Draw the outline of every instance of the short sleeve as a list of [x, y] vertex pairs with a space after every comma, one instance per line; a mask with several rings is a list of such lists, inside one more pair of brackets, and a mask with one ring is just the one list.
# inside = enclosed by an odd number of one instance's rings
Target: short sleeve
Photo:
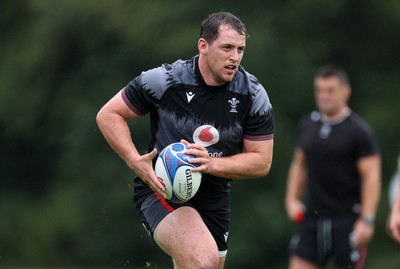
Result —
[[139, 115], [143, 115], [149, 112], [156, 106], [165, 90], [166, 86], [166, 77], [163, 66], [158, 68], [152, 69], [142, 73], [142, 74], [131, 81], [122, 91], [122, 97], [127, 106], [133, 111]]
[[274, 120], [272, 107], [267, 93], [260, 83], [258, 85], [253, 97], [252, 104], [249, 115], [245, 124], [244, 135], [244, 139], [257, 141], [262, 140], [268, 140], [274, 138]]
[[379, 153], [379, 148], [377, 142], [375, 138], [372, 129], [367, 125], [362, 123], [359, 133], [356, 138], [357, 139], [356, 156], [357, 158], [361, 158], [366, 156], [375, 154]]

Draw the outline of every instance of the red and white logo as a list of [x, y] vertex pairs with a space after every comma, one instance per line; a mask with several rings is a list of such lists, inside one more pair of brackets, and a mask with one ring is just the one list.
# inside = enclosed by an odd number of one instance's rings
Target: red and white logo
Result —
[[199, 144], [205, 147], [215, 144], [219, 141], [220, 136], [218, 130], [214, 127], [210, 125], [202, 125], [195, 130], [193, 134], [193, 139], [196, 144]]

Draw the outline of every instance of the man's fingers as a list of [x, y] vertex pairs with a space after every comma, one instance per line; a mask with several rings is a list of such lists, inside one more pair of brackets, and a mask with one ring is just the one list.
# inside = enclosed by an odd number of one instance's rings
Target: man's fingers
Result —
[[147, 155], [151, 158], [149, 159], [152, 159], [157, 156], [157, 150], [155, 147], [152, 151], [146, 154]]
[[199, 161], [199, 163], [202, 162], [208, 161], [209, 157], [210, 159], [207, 149], [202, 146], [195, 144], [191, 144], [189, 148], [185, 153], [187, 154], [196, 156], [196, 159], [202, 159], [197, 161]]
[[207, 165], [200, 165], [200, 166], [192, 168], [192, 171], [195, 172], [209, 173], [210, 171], [209, 166]]
[[389, 232], [392, 237], [397, 241], [400, 243], [400, 227], [394, 226], [396, 227], [389, 227]]
[[182, 139], [181, 138], [180, 143], [186, 144], [184, 145], [189, 145], [189, 142], [184, 139]]
[[360, 246], [361, 244], [361, 238], [357, 232], [355, 231], [353, 231], [350, 235], [350, 243], [353, 248], [356, 248]]
[[158, 178], [154, 179], [153, 177], [147, 184], [151, 187], [151, 189], [164, 199], [168, 198], [167, 197], [167, 196], [164, 185], [162, 184]]
[[396, 241], [400, 243], [400, 231], [397, 230], [393, 235], [393, 237]]

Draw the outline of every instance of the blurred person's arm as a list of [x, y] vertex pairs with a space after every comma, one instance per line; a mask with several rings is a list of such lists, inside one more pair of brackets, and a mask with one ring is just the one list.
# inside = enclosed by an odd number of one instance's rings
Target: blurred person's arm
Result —
[[[391, 236], [399, 243], [400, 243], [400, 184], [399, 184], [395, 200], [392, 207], [391, 212], [389, 223], [389, 231]], [[400, 181], [400, 174], [399, 176], [399, 183]]]
[[398, 161], [397, 182], [397, 189], [394, 201], [393, 202], [391, 211], [388, 225], [390, 235], [399, 243], [400, 243], [400, 157], [399, 155]]
[[374, 222], [380, 197], [381, 185], [381, 160], [379, 155], [371, 155], [360, 159], [357, 163], [357, 167], [361, 177], [361, 210], [359, 219], [356, 222], [354, 228], [354, 234], [353, 243], [355, 247], [367, 244], [372, 238], [374, 231]]
[[306, 209], [301, 199], [302, 198], [307, 179], [306, 159], [304, 151], [300, 148], [296, 148], [294, 152], [293, 158], [289, 169], [287, 183], [286, 196], [285, 201], [286, 209], [289, 219], [294, 221], [298, 221], [299, 214], [303, 214]]

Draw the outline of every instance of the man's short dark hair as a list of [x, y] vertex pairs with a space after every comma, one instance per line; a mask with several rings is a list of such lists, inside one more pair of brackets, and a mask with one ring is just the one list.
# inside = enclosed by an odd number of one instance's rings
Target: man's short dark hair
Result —
[[201, 23], [200, 38], [204, 38], [208, 43], [211, 43], [217, 39], [219, 35], [219, 29], [221, 25], [228, 25], [232, 27], [232, 29], [236, 30], [239, 34], [247, 36], [246, 32], [246, 28], [243, 22], [239, 18], [232, 14], [228, 12], [218, 12], [210, 15]]
[[344, 84], [350, 85], [349, 77], [348, 76], [347, 72], [343, 69], [339, 67], [332, 64], [329, 64], [321, 66], [316, 72], [315, 77], [316, 78], [321, 77], [323, 78], [336, 77]]

